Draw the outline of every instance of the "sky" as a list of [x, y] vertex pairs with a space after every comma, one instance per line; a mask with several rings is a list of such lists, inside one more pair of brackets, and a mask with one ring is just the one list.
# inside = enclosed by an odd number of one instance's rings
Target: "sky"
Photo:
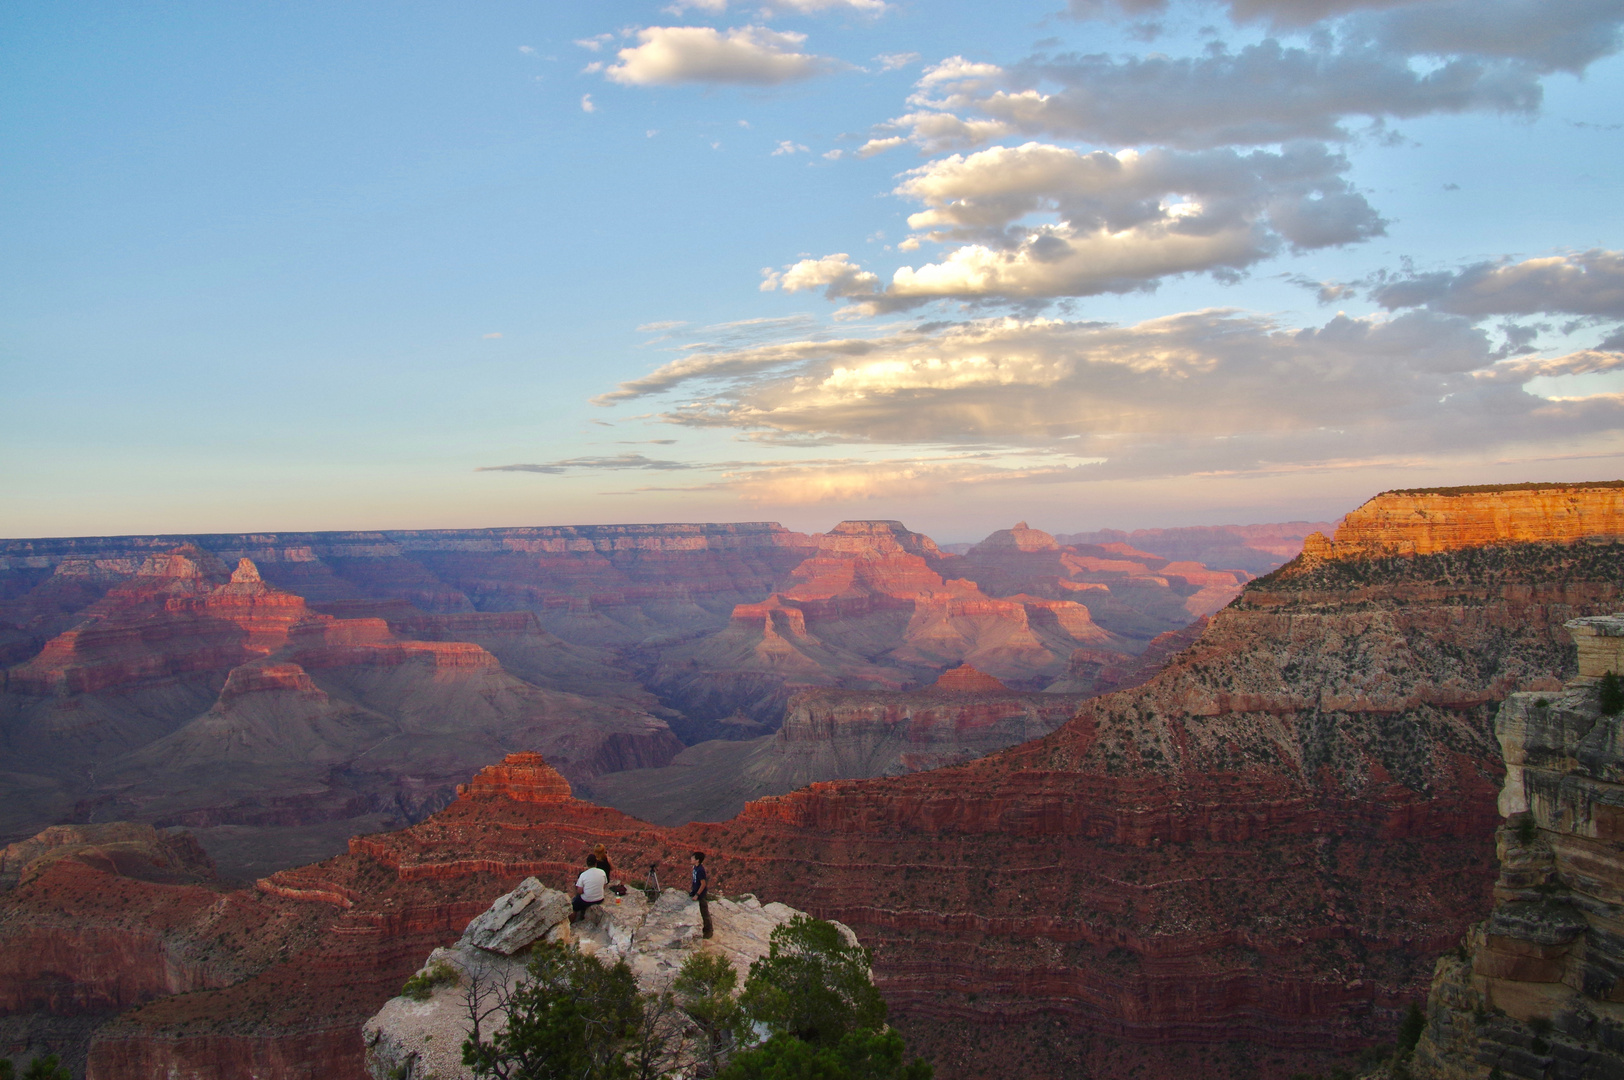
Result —
[[1023, 518], [1049, 531], [1331, 519], [1390, 487], [1624, 477], [1624, 0], [1049, 0], [992, 4], [941, 0], [678, 0], [674, 3], [16, 3], [0, 9], [0, 537], [765, 520], [813, 531], [845, 518], [896, 518], [943, 541], [974, 540]]

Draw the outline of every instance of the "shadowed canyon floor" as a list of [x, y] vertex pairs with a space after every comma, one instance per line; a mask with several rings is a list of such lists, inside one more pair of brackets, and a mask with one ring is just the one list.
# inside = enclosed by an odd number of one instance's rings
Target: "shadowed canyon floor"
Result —
[[[709, 850], [719, 892], [751, 891], [844, 922], [876, 950], [876, 976], [898, 1025], [949, 1079], [1005, 1071], [1014, 1044], [1030, 1076], [1289, 1076], [1390, 1037], [1402, 1008], [1424, 994], [1434, 959], [1491, 907], [1497, 794], [1504, 769], [1489, 723], [1498, 702], [1516, 690], [1555, 692], [1575, 668], [1563, 622], [1624, 607], [1624, 548], [1613, 520], [1624, 486], [1588, 491], [1550, 487], [1523, 497], [1600, 524], [1561, 543], [1504, 542], [1492, 529], [1433, 554], [1401, 555], [1333, 542], [1248, 587], [1148, 683], [1083, 702], [1076, 717], [1043, 737], [957, 766], [876, 779], [832, 781], [750, 803], [734, 820], [663, 828], [567, 796], [549, 769], [529, 759], [487, 773], [447, 807], [403, 831], [359, 837], [335, 860], [271, 875], [249, 890], [142, 881], [65, 858], [0, 898], [0, 953], [11, 959], [0, 1010], [120, 1013], [97, 1031], [87, 1059], [92, 1077], [261, 1069], [266, 1076], [360, 1077], [360, 1027], [432, 948], [453, 941], [470, 918], [527, 874], [563, 882], [592, 842], [607, 842], [624, 873], [655, 865], [668, 884], [694, 846]], [[1442, 528], [1476, 518], [1475, 495], [1439, 494], [1422, 512]]]

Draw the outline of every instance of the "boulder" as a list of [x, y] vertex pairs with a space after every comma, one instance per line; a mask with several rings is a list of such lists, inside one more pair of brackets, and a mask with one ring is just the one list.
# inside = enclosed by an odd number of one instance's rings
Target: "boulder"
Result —
[[505, 955], [510, 956], [525, 948], [568, 919], [571, 909], [571, 900], [560, 891], [546, 887], [536, 877], [528, 877], [513, 890], [499, 898], [488, 910], [469, 923], [460, 942]]

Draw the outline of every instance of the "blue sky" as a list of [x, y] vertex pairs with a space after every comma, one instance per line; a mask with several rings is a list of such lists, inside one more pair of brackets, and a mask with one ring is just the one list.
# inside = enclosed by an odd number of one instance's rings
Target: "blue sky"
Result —
[[772, 8], [709, 0], [696, 4], [275, 5], [9, 4], [0, 13], [0, 365], [0, 536], [760, 519], [818, 529], [844, 517], [897, 517], [944, 540], [973, 539], [1022, 517], [1052, 530], [1332, 517], [1388, 486], [1620, 476], [1624, 447], [1624, 261], [1617, 193], [1624, 139], [1624, 0], [1236, 0], [1221, 4], [1118, 0], [999, 4], [797, 0]]

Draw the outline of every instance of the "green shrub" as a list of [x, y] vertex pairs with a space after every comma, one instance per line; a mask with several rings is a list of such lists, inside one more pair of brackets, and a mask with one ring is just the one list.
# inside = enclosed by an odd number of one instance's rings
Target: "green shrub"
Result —
[[1518, 841], [1525, 846], [1532, 843], [1536, 840], [1538, 829], [1533, 814], [1529, 813], [1522, 816], [1519, 820], [1516, 828]]
[[734, 993], [738, 980], [732, 965], [722, 956], [710, 953], [696, 953], [685, 962], [671, 988], [679, 1007], [693, 1022], [699, 1034], [694, 1053], [701, 1063], [700, 1074], [706, 1076], [716, 1076], [749, 1034], [750, 1024]]
[[22, 1080], [72, 1080], [70, 1070], [60, 1063], [59, 1055], [49, 1054], [32, 1060], [21, 1075]]
[[1399, 1054], [1408, 1054], [1415, 1048], [1426, 1026], [1426, 1017], [1418, 1005], [1411, 1003], [1404, 1019], [1399, 1028], [1397, 1046]]
[[417, 1001], [427, 1001], [436, 987], [442, 985], [454, 985], [460, 980], [457, 971], [443, 961], [438, 962], [415, 974], [406, 982], [401, 991], [401, 995]]
[[739, 1053], [722, 1076], [722, 1080], [931, 1080], [934, 1068], [918, 1058], [904, 1064], [905, 1045], [900, 1035], [893, 1031], [870, 1031], [849, 1031], [831, 1045], [817, 1046], [783, 1033], [775, 1035], [759, 1048]]
[[1602, 678], [1599, 685], [1600, 708], [1603, 715], [1615, 715], [1624, 709], [1624, 686], [1616, 673], [1609, 671]]
[[470, 1066], [476, 1076], [521, 1077], [525, 1080], [627, 1080], [632, 1074], [627, 1058], [644, 1013], [634, 977], [622, 959], [611, 968], [565, 944], [538, 942], [528, 968], [529, 978], [509, 997], [506, 1027], [486, 1042], [476, 1031], [463, 1044], [463, 1064]]
[[9, 1058], [0, 1058], [0, 1080], [14, 1080], [15, 1076], [14, 1066]]
[[885, 1023], [886, 1005], [870, 979], [871, 952], [862, 946], [848, 944], [833, 923], [800, 915], [772, 930], [768, 955], [753, 962], [740, 1002], [748, 1016], [771, 1029], [819, 1046], [834, 1046], [847, 1032], [879, 1029]]

